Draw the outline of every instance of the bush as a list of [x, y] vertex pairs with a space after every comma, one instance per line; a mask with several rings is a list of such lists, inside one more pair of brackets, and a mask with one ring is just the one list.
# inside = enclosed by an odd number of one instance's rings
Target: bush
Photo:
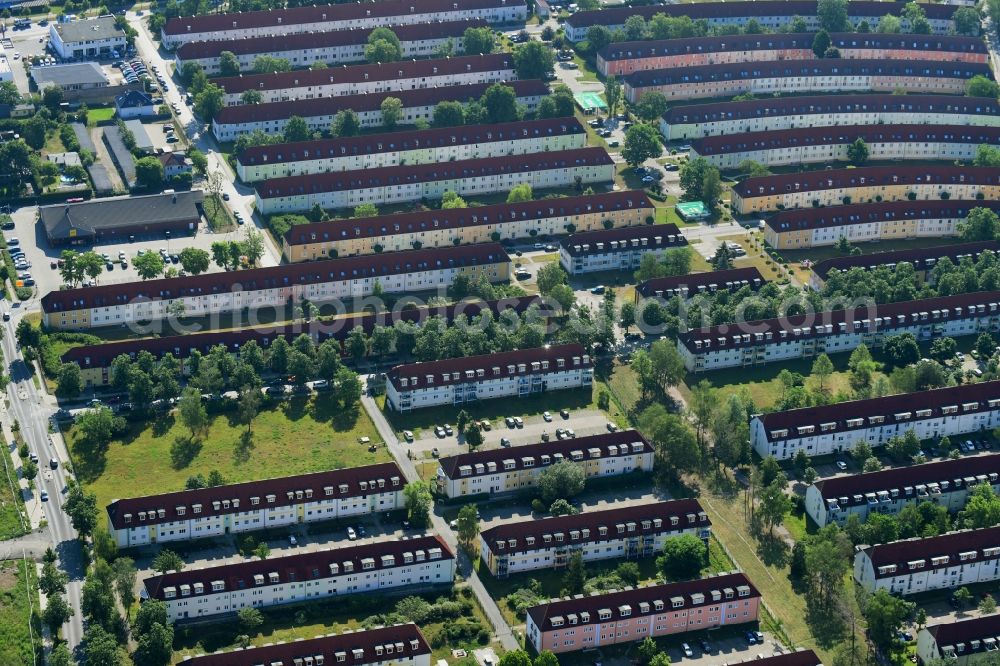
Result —
[[540, 499], [536, 498], [532, 500], [531, 505], [533, 512], [543, 513], [547, 510], [544, 504]]

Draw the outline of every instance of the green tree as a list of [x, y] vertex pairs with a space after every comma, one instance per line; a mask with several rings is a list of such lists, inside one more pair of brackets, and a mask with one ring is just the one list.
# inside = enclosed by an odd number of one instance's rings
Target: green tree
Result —
[[575, 550], [571, 553], [563, 579], [564, 588], [571, 594], [578, 594], [583, 593], [587, 578], [584, 564], [582, 551]]
[[547, 650], [543, 650], [534, 660], [533, 666], [559, 666], [559, 661], [555, 654]]
[[463, 35], [463, 50], [466, 55], [483, 54], [487, 54], [492, 53], [495, 47], [495, 41], [493, 31], [488, 27], [484, 26], [482, 27], [471, 27], [466, 29]]
[[356, 136], [360, 133], [361, 125], [358, 115], [352, 109], [340, 110], [335, 116], [331, 124], [331, 134], [335, 137], [345, 137]]
[[13, 106], [21, 102], [21, 94], [13, 81], [4, 81], [0, 83], [0, 104], [3, 104]]
[[820, 604], [825, 607], [830, 607], [837, 597], [842, 586], [844, 578], [850, 567], [850, 557], [853, 549], [851, 541], [837, 525], [833, 524], [822, 528], [806, 539], [806, 568], [812, 590]]
[[575, 462], [567, 460], [563, 460], [544, 469], [538, 478], [537, 486], [543, 502], [547, 505], [558, 499], [571, 499], [583, 491], [586, 478], [583, 468]]
[[277, 73], [291, 71], [292, 67], [289, 60], [268, 55], [261, 55], [254, 58], [253, 67], [254, 72], [263, 74], [272, 73]]
[[407, 484], [403, 489], [408, 518], [415, 527], [426, 527], [429, 523], [429, 516], [433, 500], [429, 485], [423, 481], [416, 481]]
[[1000, 524], [1000, 500], [989, 484], [983, 483], [975, 486], [971, 492], [964, 508], [959, 513], [959, 522], [963, 528], [978, 529], [994, 526]]
[[155, 252], [149, 251], [135, 257], [133, 261], [133, 265], [141, 279], [145, 280], [162, 276], [164, 269], [164, 261], [162, 256]]
[[964, 222], [959, 224], [959, 230], [963, 239], [969, 241], [992, 240], [1000, 237], [1000, 216], [991, 209], [980, 207], [970, 210]]
[[552, 262], [544, 265], [538, 272], [536, 276], [536, 283], [540, 292], [544, 295], [548, 294], [558, 285], [563, 285], [568, 284], [568, 275], [564, 269], [556, 262]]
[[385, 98], [381, 103], [380, 108], [383, 125], [386, 129], [394, 129], [399, 122], [403, 117], [403, 103], [399, 98], [390, 96]]
[[850, 29], [850, 23], [848, 17], [848, 0], [818, 0], [817, 7], [817, 17], [821, 28], [829, 32], [843, 32]]
[[293, 115], [288, 120], [285, 125], [283, 132], [283, 140], [286, 142], [300, 142], [312, 139], [312, 133], [304, 119], [298, 116]]
[[882, 34], [898, 34], [902, 32], [902, 24], [899, 18], [891, 14], [887, 14], [880, 19], [875, 31]]
[[[489, 123], [512, 122], [518, 120], [519, 114], [517, 107], [515, 91], [508, 85], [497, 83], [489, 87], [481, 98], [481, 102], [486, 111], [486, 118]], [[540, 46], [540, 42], [531, 42]]]
[[995, 167], [1000, 167], [1000, 147], [984, 144], [980, 144], [977, 148], [976, 156], [973, 160], [974, 166]]
[[72, 525], [83, 539], [92, 534], [98, 523], [99, 513], [96, 501], [96, 495], [92, 493], [86, 493], [78, 484], [74, 483], [69, 488], [66, 495], [66, 499], [63, 504], [63, 511], [70, 517]]
[[137, 577], [137, 572], [134, 561], [128, 557], [118, 557], [112, 564], [112, 571], [115, 591], [122, 606], [126, 611], [126, 619], [129, 611], [135, 601], [135, 595], [134, 591]]
[[71, 363], [63, 363], [60, 368], [57, 380], [57, 387], [56, 392], [59, 397], [72, 398], [79, 396], [83, 389], [83, 382], [81, 370], [77, 362]]
[[521, 183], [511, 188], [507, 198], [507, 203], [515, 203], [529, 201], [534, 198], [531, 185], [528, 183]]
[[270, 549], [266, 542], [259, 542], [254, 550], [254, 555], [260, 560], [266, 560], [270, 553]]
[[530, 657], [524, 650], [513, 650], [505, 653], [500, 659], [497, 666], [532, 666], [532, 662]]
[[182, 268], [188, 273], [192, 275], [198, 275], [208, 270], [210, 262], [210, 256], [208, 252], [200, 248], [188, 247], [181, 251], [179, 257]]
[[245, 607], [238, 612], [238, 619], [241, 629], [248, 634], [252, 634], [264, 623], [264, 617], [259, 609], [251, 607]]
[[812, 45], [812, 50], [816, 57], [817, 58], [822, 58], [831, 46], [832, 42], [828, 31], [824, 29], [821, 29], [815, 34]]
[[160, 573], [165, 573], [168, 571], [182, 571], [185, 565], [184, 560], [176, 553], [168, 549], [162, 549], [157, 554], [153, 560], [152, 565], [152, 569]]
[[959, 607], [964, 607], [969, 604], [973, 597], [972, 593], [970, 592], [968, 588], [963, 586], [954, 592], [952, 596]]
[[239, 75], [241, 68], [238, 60], [235, 54], [229, 50], [220, 52], [219, 61], [220, 75], [226, 77]]
[[464, 107], [460, 102], [454, 101], [441, 101], [434, 107], [432, 125], [439, 128], [461, 126], [464, 122]]
[[633, 167], [640, 165], [648, 159], [659, 157], [662, 153], [662, 149], [659, 134], [655, 128], [650, 125], [642, 124], [636, 124], [626, 130], [622, 156], [629, 165]]
[[657, 566], [669, 579], [678, 580], [685, 580], [697, 578], [702, 568], [708, 563], [708, 550], [704, 542], [696, 536], [689, 534], [685, 534], [680, 536], [667, 538], [664, 542], [663, 555], [657, 559]]
[[177, 406], [180, 419], [183, 425], [190, 430], [190, 440], [195, 440], [197, 436], [207, 430], [209, 423], [207, 412], [198, 389], [190, 387], [183, 391]]
[[212, 83], [207, 83], [202, 90], [195, 95], [195, 100], [194, 107], [198, 116], [207, 121], [211, 121], [225, 105], [225, 94], [223, 89], [217, 85]]
[[660, 92], [651, 91], [643, 94], [635, 108], [635, 111], [639, 118], [645, 121], [650, 122], [658, 121], [666, 112], [668, 108], [668, 104], [666, 99]]
[[263, 104], [263, 94], [259, 91], [252, 88], [241, 93], [240, 99], [240, 103], [244, 105]]
[[65, 591], [65, 586], [68, 581], [68, 576], [57, 568], [54, 561], [46, 561], [43, 565], [42, 571], [38, 581], [40, 590], [48, 596], [59, 594]]
[[164, 176], [164, 168], [162, 163], [156, 157], [148, 156], [139, 159], [135, 161], [135, 166], [136, 180], [140, 187], [150, 190], [157, 190], [162, 187]]
[[870, 151], [865, 141], [859, 137], [853, 143], [848, 146], [847, 152], [847, 156], [850, 162], [856, 166], [860, 166], [866, 164], [869, 158]]
[[531, 40], [514, 48], [514, 63], [517, 74], [520, 79], [541, 79], [554, 69], [554, 58], [552, 50], [546, 45], [538, 41]]
[[480, 524], [478, 509], [475, 504], [465, 504], [459, 511], [457, 518], [457, 533], [459, 541], [465, 548], [470, 550], [474, 547], [475, 541], [479, 534]]
[[875, 645], [882, 650], [888, 650], [896, 639], [897, 634], [905, 620], [914, 612], [916, 605], [899, 597], [893, 595], [885, 589], [879, 589], [866, 599], [862, 608], [863, 614], [868, 626], [868, 634]]
[[976, 75], [969, 79], [966, 84], [966, 95], [976, 97], [987, 97], [995, 99], [1000, 95], [1000, 85], [988, 78], [982, 75]]
[[915, 363], [920, 359], [920, 351], [916, 341], [915, 336], [911, 333], [904, 333], [887, 337], [884, 341], [883, 346], [884, 355], [893, 366], [900, 367]]
[[987, 593], [982, 598], [979, 604], [978, 609], [981, 615], [990, 615], [996, 612], [997, 607], [997, 603], [992, 594]]
[[811, 374], [817, 379], [818, 387], [821, 391], [825, 390], [827, 381], [834, 371], [834, 367], [832, 362], [827, 354], [821, 353], [814, 361], [811, 368]]
[[136, 637], [137, 644], [134, 663], [152, 666], [166, 666], [171, 663], [173, 652], [173, 626], [169, 624], [154, 623], [147, 631], [143, 632]]
[[586, 40], [590, 48], [590, 51], [595, 53], [600, 51], [614, 40], [614, 35], [609, 28], [601, 24], [596, 24], [589, 27], [586, 32]]
[[975, 37], [979, 36], [981, 27], [981, 22], [978, 11], [973, 7], [958, 7], [952, 15], [952, 19], [956, 34]]
[[69, 620], [74, 614], [73, 610], [66, 601], [64, 596], [60, 593], [54, 595], [48, 596], [47, 605], [42, 614], [42, 620], [49, 629], [53, 637], [57, 636], [59, 631], [63, 624]]

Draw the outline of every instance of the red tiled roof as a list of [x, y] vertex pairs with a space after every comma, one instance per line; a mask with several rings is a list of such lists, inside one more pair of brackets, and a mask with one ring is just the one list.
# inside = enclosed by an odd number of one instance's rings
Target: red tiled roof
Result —
[[[221, 126], [234, 124], [282, 120], [295, 116], [306, 118], [333, 115], [340, 110], [351, 109], [358, 113], [377, 111], [385, 97], [394, 97], [402, 101], [404, 109], [435, 105], [442, 101], [464, 101], [480, 98], [492, 84], [482, 83], [444, 86], [380, 93], [370, 93], [257, 104], [228, 106], [220, 110], [213, 122]], [[550, 93], [546, 82], [534, 79], [511, 81], [503, 84], [513, 88], [519, 101], [529, 97], [542, 97]]]
[[966, 79], [979, 75], [991, 78], [991, 69], [984, 63], [947, 62], [927, 60], [808, 59], [783, 61], [743, 63], [725, 63], [643, 71], [636, 72], [625, 77], [626, 83], [633, 88], [751, 79], [817, 77], [834, 75], [851, 76], [900, 77], [922, 77]]
[[[915, 420], [914, 413], [920, 410], [930, 410], [932, 418], [942, 418], [942, 407], [958, 406], [961, 414], [991, 410], [987, 403], [994, 400], [1000, 400], [1000, 381], [988, 381], [883, 397], [849, 401], [822, 406], [810, 407], [775, 412], [758, 416], [770, 441], [778, 441], [798, 436], [796, 428], [802, 426], [814, 426], [817, 432], [831, 433], [848, 431], [869, 426], [868, 417], [884, 417], [883, 426], [898, 424], [904, 428]], [[851, 419], [864, 419], [860, 426], [848, 426], [846, 422]], [[772, 431], [788, 430], [787, 436], [771, 436]], [[976, 407], [963, 412], [961, 406], [974, 403]], [[825, 424], [831, 424], [831, 429], [824, 431], [820, 428]]]
[[[368, 37], [375, 28], [351, 28], [340, 30], [328, 30], [236, 39], [223, 39], [216, 41], [187, 42], [177, 48], [175, 56], [182, 61], [219, 57], [223, 51], [229, 51], [237, 55], [269, 54], [297, 50], [304, 50], [366, 44]], [[484, 27], [489, 24], [479, 18], [453, 21], [436, 21], [404, 25], [394, 25], [391, 29], [402, 43], [435, 39], [460, 38], [468, 27]]]
[[392, 166], [349, 171], [302, 175], [268, 179], [258, 184], [256, 188], [258, 197], [262, 200], [326, 192], [333, 192], [463, 178], [472, 178], [509, 173], [526, 173], [548, 170], [561, 170], [576, 166], [601, 166], [614, 164], [605, 149], [596, 147], [589, 147], [569, 150], [473, 159], [435, 164]]
[[[431, 649], [421, 631], [414, 623], [405, 624], [326, 635], [308, 639], [277, 643], [204, 655], [183, 657], [179, 663], [183, 666], [257, 666], [261, 664], [286, 664], [290, 666], [309, 657], [323, 656], [325, 664], [334, 665], [338, 663], [337, 652], [344, 653], [344, 664], [351, 666], [384, 663], [388, 658], [376, 653], [376, 646], [393, 645], [392, 661], [412, 660], [415, 656], [430, 655]], [[816, 666], [816, 664], [795, 663], [779, 666]], [[356, 658], [353, 652], [356, 648], [364, 651], [362, 658]], [[413, 640], [417, 645], [414, 649]]]
[[738, 102], [731, 101], [672, 106], [662, 117], [668, 124], [694, 124], [743, 119], [755, 119], [793, 115], [824, 115], [842, 113], [867, 113], [878, 112], [955, 114], [1000, 115], [1000, 102], [989, 98], [943, 95], [928, 95], [856, 94], [840, 95], [833, 94], [774, 98], [770, 97]]
[[[605, 253], [630, 251], [638, 248], [651, 249], [658, 247], [682, 247], [688, 244], [687, 238], [683, 236], [675, 224], [667, 224], [625, 227], [575, 233], [560, 240], [560, 247], [571, 256], [586, 256]], [[614, 242], [621, 244], [617, 249], [609, 246]], [[601, 248], [596, 247], [600, 243], [607, 244]], [[645, 241], [646, 245], [641, 244]]]
[[[115, 500], [106, 507], [110, 523], [116, 529], [135, 528], [197, 518], [206, 518], [246, 511], [253, 511], [302, 504], [307, 500], [294, 498], [295, 491], [311, 491], [314, 502], [349, 498], [402, 490], [406, 479], [395, 462], [377, 464], [205, 488], [165, 493], [156, 495]], [[220, 502], [238, 500], [238, 505], [231, 508], [215, 507], [212, 502]], [[154, 516], [140, 521], [138, 515], [141, 510]], [[202, 504], [201, 514], [193, 514], [193, 504]], [[275, 495], [275, 500], [272, 504], [266, 501], [267, 495]], [[251, 497], [258, 497], [260, 504], [251, 504]], [[184, 507], [184, 516], [177, 514], [177, 507]], [[131, 515], [131, 523], [125, 523], [125, 514]], [[158, 510], [164, 510], [164, 517], [159, 517]], [[329, 495], [324, 491], [328, 487], [332, 489]], [[344, 491], [339, 488], [342, 484], [348, 488]], [[360, 488], [363, 480], [367, 488]], [[379, 479], [385, 484], [378, 486]]]
[[[767, 226], [779, 233], [819, 228], [902, 220], [965, 218], [970, 210], [981, 206], [1000, 212], [1000, 201], [950, 200], [928, 200], [861, 203], [836, 206], [789, 209], [777, 212], [764, 220]], [[890, 185], [892, 177], [905, 167], [898, 167], [893, 174], [886, 171], [880, 181]], [[864, 184], [852, 179], [847, 181], [850, 187]], [[835, 187], [840, 187], [844, 180], [839, 173]], [[767, 193], [781, 192], [768, 184]], [[812, 183], [819, 190], [823, 183]], [[943, 182], [940, 178], [929, 182]], [[927, 182], [926, 178], [918, 182]]]
[[733, 186], [733, 190], [742, 198], [774, 195], [792, 192], [804, 192], [865, 186], [919, 184], [979, 184], [1000, 185], [1000, 167], [986, 167], [943, 165], [914, 165], [901, 164], [890, 166], [875, 166], [773, 175], [747, 179]]
[[[165, 587], [178, 587], [177, 598], [181, 598], [179, 586], [203, 583], [206, 594], [212, 594], [211, 585], [213, 581], [225, 582], [225, 592], [254, 588], [254, 575], [264, 575], [265, 585], [278, 584], [269, 582], [268, 577], [270, 573], [278, 573], [279, 583], [323, 579], [331, 577], [329, 565], [351, 562], [355, 572], [363, 572], [361, 559], [374, 558], [374, 572], [403, 565], [402, 557], [404, 553], [414, 553], [419, 550], [428, 551], [433, 548], [441, 549], [441, 561], [454, 559], [454, 555], [445, 541], [437, 535], [395, 539], [364, 544], [328, 548], [324, 550], [274, 557], [264, 560], [251, 560], [152, 576], [142, 581], [150, 598], [163, 600]], [[383, 566], [381, 559], [383, 555], [394, 555], [396, 563], [393, 567]]]
[[289, 163], [311, 160], [414, 150], [492, 142], [506, 142], [517, 139], [585, 134], [586, 130], [575, 117], [519, 121], [507, 123], [474, 125], [393, 132], [250, 147], [238, 157], [239, 163], [245, 166]]
[[766, 280], [755, 266], [718, 271], [711, 271], [684, 275], [650, 279], [639, 284], [635, 289], [639, 294], [647, 297], [656, 295], [657, 292], [687, 288], [689, 295], [697, 294], [702, 287], [707, 291], [713, 291], [712, 284], [717, 289], [724, 289], [728, 283], [748, 283], [750, 287], [756, 290], [765, 284]]
[[[956, 263], [960, 261], [961, 257], [970, 256], [975, 260], [985, 251], [1000, 252], [1000, 241], [982, 241], [969, 243], [951, 244], [922, 248], [918, 248], [830, 258], [812, 265], [812, 272], [824, 280], [832, 270], [847, 271], [856, 268], [871, 270], [879, 266], [897, 265], [904, 262], [913, 265], [916, 270], [929, 270], [936, 261], [946, 257]], [[931, 265], [924, 263], [929, 259], [934, 260]], [[1000, 209], [1000, 202], [996, 202], [997, 208]]]
[[[724, 592], [727, 588], [733, 591], [732, 603], [740, 598], [735, 590], [739, 587], [749, 587], [749, 595], [743, 599], [759, 598], [760, 594], [744, 573], [731, 573], [695, 580], [646, 586], [630, 590], [602, 593], [576, 598], [547, 602], [532, 607], [527, 611], [528, 615], [541, 632], [552, 630], [551, 620], [555, 617], [565, 618], [571, 614], [589, 613], [589, 622], [580, 617], [578, 625], [583, 626], [620, 620], [619, 610], [620, 606], [631, 606], [631, 618], [664, 613], [666, 609], [672, 609], [671, 599], [683, 598], [684, 608], [717, 605], [720, 601], [713, 601], [710, 595], [712, 591]], [[612, 615], [611, 619], [601, 620], [598, 612], [603, 609], [611, 609]], [[693, 602], [691, 595], [701, 593], [705, 598], [699, 603]], [[649, 603], [649, 610], [644, 613], [638, 605], [643, 602]], [[665, 605], [657, 611], [654, 601], [660, 601]], [[572, 626], [565, 622], [562, 627]], [[723, 593], [722, 601], [727, 601]]]
[[458, 266], [510, 262], [506, 252], [497, 242], [349, 257], [244, 270], [236, 272], [210, 273], [193, 276], [149, 280], [52, 291], [41, 298], [43, 312], [50, 313], [120, 305], [141, 298], [157, 300], [209, 295], [239, 290], [248, 291], [322, 283], [334, 280], [359, 279], [366, 276], [376, 277]]
[[[283, 25], [318, 24], [355, 19], [378, 18], [390, 19], [415, 13], [434, 13], [448, 15], [455, 11], [457, 6], [454, 0], [378, 0], [340, 4], [314, 5], [290, 8], [192, 16], [169, 19], [163, 29], [164, 34], [168, 36], [176, 35], [180, 36], [190, 33], [225, 32], [237, 29], [252, 29], [272, 27]], [[461, 9], [468, 10], [506, 7], [506, 0], [462, 0]], [[392, 20], [385, 20], [384, 25], [392, 25]]]
[[509, 71], [513, 78], [513, 58], [507, 53], [471, 55], [428, 60], [406, 60], [395, 62], [336, 66], [320, 69], [258, 74], [250, 74], [210, 79], [224, 89], [227, 94], [239, 94], [248, 90], [302, 89], [313, 86], [340, 85], [346, 84], [416, 78], [426, 79], [474, 72]]
[[653, 204], [642, 190], [627, 190], [586, 195], [453, 209], [438, 209], [407, 213], [386, 214], [375, 217], [338, 220], [293, 226], [284, 236], [285, 245], [299, 245], [358, 237], [354, 230], [359, 228], [362, 238], [396, 234], [390, 225], [399, 225], [400, 233], [409, 233], [430, 227], [443, 229], [502, 224], [506, 221], [537, 219], [630, 209], [653, 209]]
[[[862, 550], [871, 558], [876, 578], [898, 576], [909, 572], [908, 562], [942, 556], [950, 556], [949, 566], [953, 567], [960, 562], [959, 553], [977, 551], [976, 560], [983, 559], [981, 549], [1000, 547], [1000, 526], [971, 530], [963, 530], [932, 537], [908, 539], [867, 547]], [[879, 567], [897, 565], [896, 572], [879, 575]], [[927, 561], [923, 569], [925, 571], [937, 568]]]
[[[653, 452], [653, 447], [637, 430], [625, 430], [583, 437], [518, 446], [512, 449], [504, 448], [477, 451], [440, 458], [440, 468], [450, 480], [459, 478], [458, 468], [468, 465], [473, 469], [473, 473], [463, 478], [471, 478], [482, 475], [474, 471], [477, 464], [487, 465], [494, 462], [501, 470], [506, 459], [515, 462], [515, 470], [523, 469], [523, 462], [526, 457], [540, 458], [549, 455], [555, 463], [558, 455], [568, 459], [573, 451], [579, 451], [585, 456], [588, 449], [597, 448], [602, 450], [602, 457], [609, 446], [629, 446], [634, 443], [642, 444], [644, 454]], [[636, 455], [630, 450], [622, 451], [620, 455]], [[542, 465], [533, 465], [537, 468]]]
[[[634, 529], [626, 534], [635, 535], [680, 532], [688, 529], [709, 527], [711, 523], [697, 499], [680, 499], [583, 512], [578, 514], [500, 524], [482, 531], [481, 535], [494, 553], [505, 554], [525, 552], [552, 547], [556, 543], [569, 544], [596, 543], [623, 538], [626, 533], [617, 531], [616, 525], [633, 524]], [[557, 533], [564, 534], [563, 539], [549, 543], [544, 540], [544, 535], [553, 535]], [[572, 537], [571, 532], [591, 529], [589, 537]], [[603, 526], [608, 528], [607, 535], [601, 536], [598, 529]], [[534, 537], [535, 545], [527, 545], [527, 537]], [[661, 526], [657, 527], [651, 522], [656, 519], [662, 520]], [[511, 539], [517, 540], [514, 547], [508, 546]], [[672, 525], [672, 517], [678, 518], [678, 524]], [[695, 517], [693, 523], [688, 520], [689, 514]], [[501, 540], [505, 544], [502, 549], [497, 546]], [[645, 521], [649, 521], [649, 527], [642, 527]]]

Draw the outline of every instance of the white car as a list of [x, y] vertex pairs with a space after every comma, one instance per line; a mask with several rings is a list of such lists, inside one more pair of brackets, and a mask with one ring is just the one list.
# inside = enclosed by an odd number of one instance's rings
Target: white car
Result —
[[551, 414], [548, 410], [543, 413], [543, 420], [547, 422], [551, 422], [553, 419]]
[[839, 461], [836, 461], [836, 466], [839, 470], [844, 471], [847, 469], [847, 463], [841, 460], [837, 460]]
[[348, 527], [347, 532], [349, 540], [354, 541], [352, 540], [357, 540], [357, 534], [353, 527]]

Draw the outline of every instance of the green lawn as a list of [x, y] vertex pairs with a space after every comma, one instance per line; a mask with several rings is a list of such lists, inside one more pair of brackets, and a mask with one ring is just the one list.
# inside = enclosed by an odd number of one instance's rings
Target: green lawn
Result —
[[365, 465], [390, 460], [390, 456], [383, 446], [373, 453], [357, 442], [360, 436], [368, 436], [375, 442], [381, 442], [373, 425], [361, 407], [346, 411], [323, 394], [315, 404], [305, 397], [288, 400], [263, 410], [253, 422], [253, 443], [247, 448], [240, 439], [246, 427], [235, 423], [235, 412], [214, 416], [207, 432], [189, 463], [173, 464], [170, 451], [176, 439], [187, 440], [190, 435], [173, 414], [158, 417], [155, 421], [131, 424], [125, 436], [112, 442], [105, 452], [87, 453], [73, 428], [67, 433], [78, 478], [88, 490], [97, 494], [98, 506], [102, 508], [115, 498], [140, 496], [183, 489], [188, 476], [218, 469], [229, 483]]
[[91, 125], [110, 120], [114, 117], [115, 113], [114, 107], [109, 107], [107, 108], [88, 108], [87, 113], [87, 124]]
[[39, 603], [34, 563], [20, 560], [0, 560], [0, 664], [26, 664], [41, 663], [42, 658], [40, 654], [33, 654], [36, 650], [40, 652], [42, 647], [41, 642], [40, 624], [36, 615]]
[[236, 227], [235, 222], [226, 209], [221, 199], [216, 196], [209, 195], [206, 198], [203, 208], [209, 227], [216, 233], [223, 233], [231, 231]]
[[3, 462], [7, 464], [0, 467], [0, 493], [0, 540], [5, 540], [23, 535], [26, 531], [24, 525], [28, 523], [24, 513], [24, 506], [20, 496], [17, 475], [11, 457], [5, 453], [7, 457]]

